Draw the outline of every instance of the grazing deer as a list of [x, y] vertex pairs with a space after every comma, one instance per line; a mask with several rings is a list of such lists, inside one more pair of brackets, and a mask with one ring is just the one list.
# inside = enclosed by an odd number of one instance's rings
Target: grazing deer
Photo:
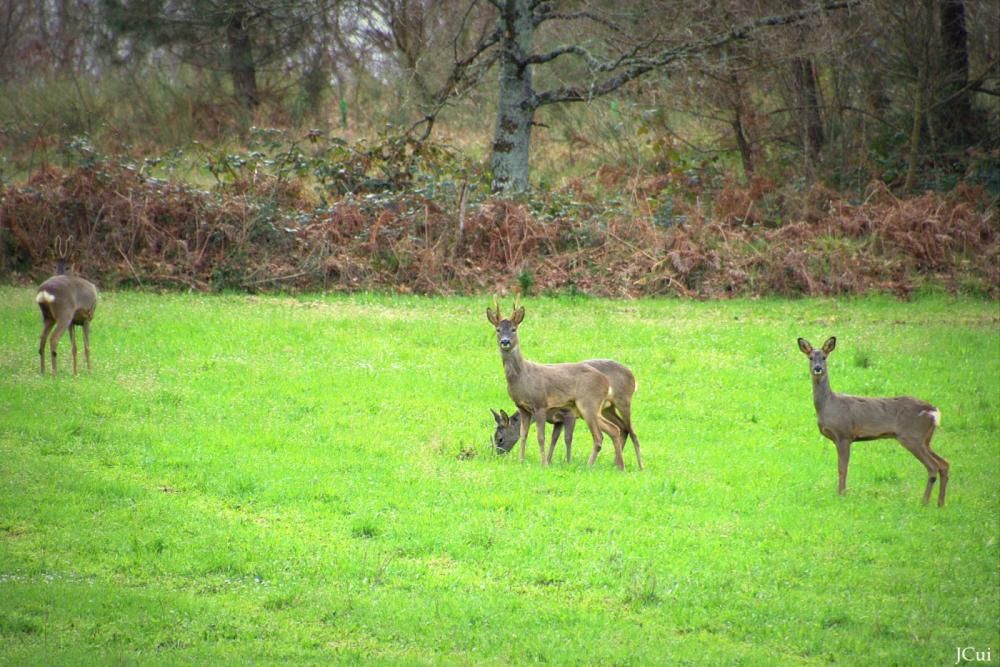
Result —
[[[502, 409], [499, 413], [491, 409], [493, 415], [497, 425], [493, 440], [496, 450], [503, 454], [509, 452], [517, 442], [520, 437], [520, 413], [516, 411], [509, 415]], [[559, 439], [560, 434], [564, 433], [564, 438], [567, 450], [567, 462], [569, 462], [573, 435], [576, 418], [571, 410], [547, 410], [546, 421], [554, 426], [547, 458], [551, 461], [555, 446]]]
[[[612, 421], [622, 430], [623, 438], [630, 437], [636, 449], [638, 466], [642, 470], [638, 441], [631, 423], [631, 401], [637, 387], [633, 373], [625, 366], [613, 360], [595, 359], [582, 362], [593, 367], [606, 376], [609, 380], [616, 407], [621, 413], [621, 418], [616, 414]], [[571, 409], [547, 410], [546, 421], [554, 427], [547, 458], [550, 462], [560, 433], [564, 433], [567, 463], [571, 461], [572, 441], [576, 418]], [[520, 415], [517, 411], [508, 417], [502, 409], [499, 415], [491, 410], [497, 423], [497, 427], [494, 437], [494, 444], [503, 454], [510, 450], [519, 437], [520, 427]]]
[[819, 351], [803, 338], [798, 339], [798, 347], [808, 357], [812, 380], [814, 402], [820, 432], [837, 446], [839, 478], [838, 493], [844, 494], [851, 446], [852, 442], [894, 437], [925, 466], [928, 472], [928, 480], [922, 503], [927, 504], [935, 481], [940, 473], [938, 507], [944, 505], [950, 465], [946, 460], [931, 450], [930, 443], [936, 426], [940, 425], [940, 411], [931, 404], [911, 397], [879, 398], [859, 397], [835, 393], [830, 388], [826, 359], [835, 348], [836, 338], [831, 336]]
[[62, 246], [57, 238], [56, 245], [58, 254], [56, 275], [45, 281], [40, 287], [35, 299], [41, 310], [43, 321], [39, 350], [41, 374], [45, 372], [44, 353], [47, 338], [50, 346], [52, 373], [57, 374], [57, 346], [62, 335], [69, 329], [73, 359], [73, 373], [77, 374], [77, 347], [73, 326], [82, 326], [85, 356], [88, 370], [92, 369], [89, 351], [89, 338], [90, 322], [97, 306], [97, 289], [91, 282], [66, 272], [66, 246]]
[[[536, 423], [542, 465], [547, 465], [549, 461], [545, 449], [545, 422], [550, 410], [569, 409], [587, 423], [593, 438], [593, 450], [587, 464], [594, 464], [601, 448], [605, 432], [611, 437], [615, 447], [615, 464], [624, 470], [622, 452], [625, 431], [628, 427], [617, 403], [608, 377], [588, 363], [538, 364], [525, 360], [520, 351], [517, 327], [523, 320], [525, 312], [515, 299], [513, 315], [508, 319], [502, 318], [497, 300], [494, 296], [494, 309], [487, 308], [487, 318], [495, 328], [507, 383], [508, 394], [518, 408], [520, 423], [520, 457], [523, 462], [530, 418]], [[638, 441], [633, 439], [638, 464], [641, 470], [641, 459]]]

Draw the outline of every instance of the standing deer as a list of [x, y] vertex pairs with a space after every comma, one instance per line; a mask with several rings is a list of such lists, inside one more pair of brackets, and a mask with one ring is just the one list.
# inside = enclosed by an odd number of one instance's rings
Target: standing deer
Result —
[[803, 338], [798, 339], [798, 347], [809, 359], [813, 390], [813, 398], [820, 432], [837, 446], [839, 479], [838, 492], [844, 494], [851, 446], [852, 442], [894, 437], [927, 468], [928, 480], [922, 503], [927, 504], [935, 481], [940, 473], [938, 506], [944, 506], [950, 465], [946, 460], [931, 450], [930, 443], [935, 429], [940, 423], [940, 411], [929, 403], [910, 397], [878, 398], [860, 397], [836, 393], [831, 390], [828, 377], [827, 358], [835, 348], [836, 338], [831, 336], [819, 351]]
[[57, 263], [56, 275], [46, 280], [40, 287], [35, 299], [41, 310], [43, 321], [39, 350], [41, 374], [45, 372], [44, 353], [47, 338], [50, 346], [52, 373], [57, 374], [57, 348], [59, 340], [68, 328], [70, 335], [73, 360], [73, 373], [77, 374], [77, 348], [73, 326], [82, 326], [83, 332], [85, 357], [88, 370], [91, 369], [89, 346], [90, 322], [97, 306], [97, 289], [92, 283], [78, 276], [66, 273], [65, 246], [61, 246], [57, 238], [57, 248], [60, 253]]
[[[616, 361], [605, 359], [595, 359], [581, 362], [591, 366], [606, 376], [609, 380], [616, 408], [621, 411], [621, 417], [614, 415], [616, 426], [623, 430], [623, 442], [626, 437], [631, 438], [638, 454], [638, 440], [631, 423], [631, 401], [638, 385], [630, 369]], [[571, 459], [572, 442], [576, 418], [571, 410], [563, 409], [547, 410], [546, 421], [554, 426], [547, 457], [551, 461], [560, 433], [564, 433], [567, 464]], [[505, 453], [510, 450], [519, 437], [520, 429], [520, 415], [516, 412], [508, 417], [502, 409], [499, 415], [492, 411], [498, 426], [494, 435], [494, 443], [498, 450]], [[641, 458], [637, 466], [642, 469]]]
[[[487, 308], [487, 318], [495, 328], [507, 383], [508, 394], [518, 408], [520, 424], [520, 457], [523, 462], [530, 418], [536, 423], [540, 455], [543, 466], [549, 463], [545, 448], [545, 422], [550, 410], [569, 409], [587, 423], [593, 438], [593, 450], [587, 464], [593, 465], [602, 446], [604, 433], [610, 435], [615, 445], [615, 462], [619, 469], [625, 469], [622, 454], [625, 430], [632, 430], [626, 421], [628, 413], [622, 412], [622, 408], [629, 409], [627, 400], [619, 407], [609, 378], [587, 362], [556, 364], [538, 364], [525, 360], [520, 351], [517, 327], [523, 320], [525, 312], [516, 299], [512, 316], [508, 319], [502, 318], [496, 298], [494, 298], [494, 309]], [[641, 458], [638, 441], [632, 438], [638, 464], [641, 470]]]

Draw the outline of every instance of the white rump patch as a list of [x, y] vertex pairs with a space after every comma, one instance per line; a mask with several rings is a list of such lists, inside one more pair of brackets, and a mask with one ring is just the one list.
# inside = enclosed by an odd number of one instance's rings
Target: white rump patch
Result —
[[939, 426], [941, 422], [941, 415], [939, 409], [935, 409], [931, 410], [923, 410], [918, 414], [930, 416], [936, 426]]
[[56, 297], [48, 291], [42, 290], [37, 294], [36, 299], [36, 303], [50, 303], [54, 302]]

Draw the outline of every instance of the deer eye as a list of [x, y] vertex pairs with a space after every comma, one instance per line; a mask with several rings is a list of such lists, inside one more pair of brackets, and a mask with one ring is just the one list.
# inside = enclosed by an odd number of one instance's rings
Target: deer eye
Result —
[[512, 334], [513, 333], [517, 331], [516, 327], [512, 327], [511, 330]]
[[496, 329], [497, 334], [498, 333], [500, 333], [500, 329], [498, 326]]

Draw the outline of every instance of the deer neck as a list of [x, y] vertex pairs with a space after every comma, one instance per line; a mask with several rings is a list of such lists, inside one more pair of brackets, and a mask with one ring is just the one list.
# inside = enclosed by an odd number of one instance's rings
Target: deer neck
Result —
[[821, 377], [813, 376], [813, 396], [815, 409], [818, 415], [829, 402], [833, 398], [833, 393], [830, 387], [828, 374], [824, 373]]
[[505, 374], [508, 384], [515, 383], [521, 376], [525, 369], [526, 363], [520, 351], [519, 346], [515, 346], [511, 350], [505, 351], [501, 350], [501, 353]]

